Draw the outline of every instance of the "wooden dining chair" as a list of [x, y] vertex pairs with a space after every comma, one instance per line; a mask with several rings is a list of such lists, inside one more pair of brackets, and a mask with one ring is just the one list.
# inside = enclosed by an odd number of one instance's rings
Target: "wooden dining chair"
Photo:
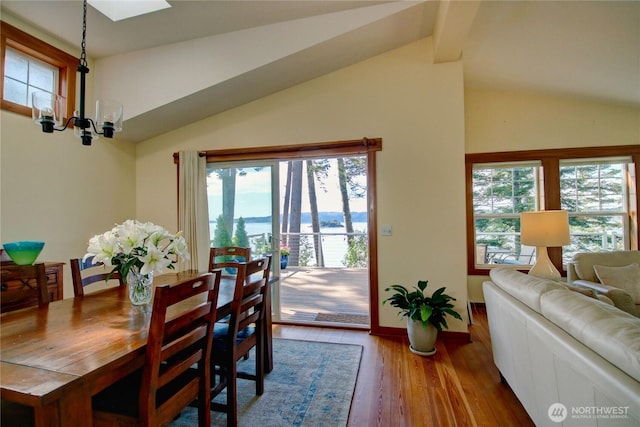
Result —
[[44, 307], [49, 301], [49, 296], [44, 263], [40, 263], [31, 265], [2, 264], [0, 274], [1, 283], [0, 288], [0, 312], [2, 313], [28, 307], [35, 306]]
[[116, 272], [111, 273], [110, 270], [107, 270], [103, 263], [94, 263], [94, 257], [89, 257], [86, 259], [78, 258], [70, 259], [70, 265], [75, 298], [84, 295], [84, 288], [90, 285], [101, 281], [106, 283], [111, 282], [116, 283], [120, 286], [124, 286], [125, 282], [120, 273]]
[[[220, 322], [215, 324], [212, 359], [212, 384], [211, 399], [217, 396], [226, 388], [226, 403], [212, 402], [212, 409], [218, 411], [227, 413], [227, 426], [237, 426], [237, 407], [236, 378], [249, 379], [256, 382], [256, 395], [262, 395], [264, 391], [264, 329], [266, 322], [266, 301], [265, 297], [269, 278], [271, 263], [271, 254], [263, 258], [239, 264], [229, 322], [225, 323]], [[237, 366], [237, 361], [247, 355], [253, 347], [256, 352], [254, 373], [238, 371]]]
[[94, 426], [164, 426], [176, 418], [184, 408], [197, 401], [199, 427], [210, 427], [211, 356], [213, 332], [221, 273], [214, 272], [171, 285], [158, 286], [155, 291], [143, 369], [134, 373], [112, 385], [93, 397], [92, 401]]
[[247, 247], [235, 247], [232, 246], [228, 247], [210, 247], [209, 266], [209, 271], [212, 271], [216, 269], [227, 268], [236, 268], [236, 264], [239, 262], [246, 262], [250, 261], [251, 255], [251, 248]]

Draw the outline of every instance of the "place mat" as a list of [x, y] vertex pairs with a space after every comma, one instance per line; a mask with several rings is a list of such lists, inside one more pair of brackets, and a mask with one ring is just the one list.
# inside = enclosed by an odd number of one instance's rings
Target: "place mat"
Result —
[[369, 325], [369, 316], [361, 314], [337, 313], [318, 313], [314, 321], [332, 322], [337, 323], [356, 324], [360, 324]]
[[[274, 370], [265, 377], [265, 390], [262, 396], [255, 396], [255, 381], [237, 379], [237, 391], [239, 426], [289, 427], [288, 426], [330, 427], [346, 426], [363, 349], [361, 345], [327, 343], [273, 338]], [[168, 427], [190, 427], [197, 426], [197, 408], [186, 408], [178, 419], [172, 422]], [[211, 426], [226, 426], [226, 414], [213, 411]], [[253, 372], [255, 350], [249, 359], [238, 362], [238, 369]], [[224, 401], [226, 395], [224, 391], [215, 401]]]

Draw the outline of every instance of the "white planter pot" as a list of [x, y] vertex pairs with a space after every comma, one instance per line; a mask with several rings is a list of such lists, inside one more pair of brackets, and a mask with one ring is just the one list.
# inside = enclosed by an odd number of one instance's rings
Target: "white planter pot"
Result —
[[430, 356], [436, 353], [435, 343], [436, 341], [438, 331], [433, 325], [429, 323], [426, 328], [423, 327], [422, 322], [408, 319], [407, 326], [408, 337], [410, 342], [410, 350], [414, 353], [423, 356]]

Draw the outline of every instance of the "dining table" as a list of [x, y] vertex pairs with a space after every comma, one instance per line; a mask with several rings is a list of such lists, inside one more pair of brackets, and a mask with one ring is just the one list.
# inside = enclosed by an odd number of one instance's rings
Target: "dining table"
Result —
[[[52, 302], [45, 306], [29, 308], [0, 314], [0, 398], [33, 407], [36, 427], [92, 426], [91, 404], [92, 396], [133, 372], [143, 367], [152, 305], [135, 306], [129, 301], [127, 286], [118, 286], [78, 297]], [[215, 319], [221, 320], [230, 313], [235, 285], [235, 277], [222, 275]], [[264, 353], [265, 371], [270, 372], [273, 367], [271, 326], [270, 287], [278, 278], [271, 278], [267, 287]], [[196, 271], [187, 271], [159, 275], [154, 278], [154, 286], [176, 283], [203, 274]]]

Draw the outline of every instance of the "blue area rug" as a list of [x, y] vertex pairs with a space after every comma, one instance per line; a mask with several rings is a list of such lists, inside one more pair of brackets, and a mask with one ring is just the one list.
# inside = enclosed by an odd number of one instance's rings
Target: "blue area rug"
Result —
[[[261, 396], [255, 396], [255, 382], [238, 378], [239, 426], [262, 426], [266, 427], [287, 426], [308, 426], [329, 427], [346, 426], [361, 358], [362, 349], [361, 345], [338, 344], [282, 339], [273, 339], [274, 367], [273, 371], [265, 377], [265, 393]], [[197, 426], [197, 412], [195, 408], [189, 408], [182, 413], [180, 418], [171, 423], [169, 427], [190, 427]], [[226, 414], [213, 412], [211, 426], [226, 426]], [[239, 370], [252, 371], [255, 364], [252, 356], [248, 361], [239, 361]], [[224, 393], [216, 398], [227, 398]]]

